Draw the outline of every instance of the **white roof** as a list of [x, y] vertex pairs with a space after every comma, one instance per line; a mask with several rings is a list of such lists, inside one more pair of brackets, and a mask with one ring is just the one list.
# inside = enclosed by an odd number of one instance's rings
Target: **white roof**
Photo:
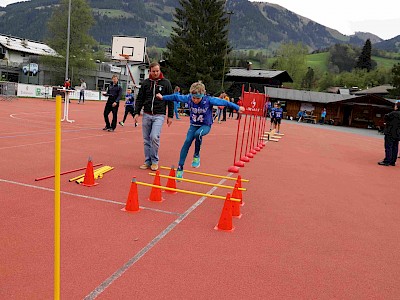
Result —
[[230, 68], [228, 73], [225, 75], [227, 76], [250, 77], [271, 78], [272, 78], [282, 73], [287, 72], [285, 71], [268, 70], [252, 69], [248, 70], [243, 68]]
[[43, 55], [58, 56], [57, 52], [45, 44], [43, 43], [28, 40], [19, 38], [0, 35], [0, 44], [5, 48], [10, 50], [28, 53], [38, 55]]

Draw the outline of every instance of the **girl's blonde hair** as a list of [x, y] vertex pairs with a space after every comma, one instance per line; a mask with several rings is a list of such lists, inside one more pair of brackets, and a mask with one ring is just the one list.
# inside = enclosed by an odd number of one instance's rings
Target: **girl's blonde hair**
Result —
[[190, 93], [193, 94], [205, 94], [206, 92], [205, 85], [201, 82], [203, 81], [200, 81], [193, 83], [190, 88]]

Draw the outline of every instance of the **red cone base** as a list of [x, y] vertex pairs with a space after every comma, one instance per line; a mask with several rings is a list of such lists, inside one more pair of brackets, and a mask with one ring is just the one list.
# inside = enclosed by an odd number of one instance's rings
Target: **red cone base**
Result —
[[242, 161], [236, 161], [234, 165], [238, 167], [244, 167], [245, 165], [246, 164]]
[[228, 172], [237, 173], [239, 172], [240, 168], [236, 166], [232, 166], [228, 168]]

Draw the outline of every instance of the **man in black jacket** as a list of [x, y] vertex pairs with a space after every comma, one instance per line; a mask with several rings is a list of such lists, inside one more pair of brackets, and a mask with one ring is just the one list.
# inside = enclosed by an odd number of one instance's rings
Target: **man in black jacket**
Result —
[[134, 119], [136, 123], [141, 110], [143, 107], [142, 131], [144, 142], [144, 149], [145, 159], [144, 164], [139, 167], [142, 169], [146, 169], [150, 168], [155, 172], [158, 168], [158, 164], [159, 158], [158, 153], [160, 142], [160, 137], [162, 126], [164, 122], [167, 108], [168, 106], [168, 112], [167, 123], [169, 127], [172, 123], [172, 121], [174, 110], [174, 103], [171, 101], [160, 101], [154, 96], [159, 93], [163, 95], [168, 95], [173, 93], [172, 87], [170, 81], [164, 77], [160, 69], [159, 63], [155, 62], [150, 65], [150, 73], [149, 78], [143, 81], [136, 100], [135, 107], [135, 115]]
[[379, 165], [386, 166], [395, 166], [396, 161], [398, 156], [398, 149], [400, 138], [400, 112], [397, 107], [400, 106], [400, 103], [396, 103], [394, 107], [394, 111], [389, 113], [384, 116], [385, 124], [384, 135], [385, 133], [385, 139], [384, 143], [385, 147], [385, 157], [383, 161], [378, 162]]
[[[121, 100], [122, 96], [122, 89], [120, 85], [118, 83], [118, 76], [114, 74], [112, 77], [112, 83], [108, 88], [106, 93], [103, 94], [108, 97], [108, 99], [103, 112], [105, 122], [106, 126], [102, 129], [107, 131], [112, 132], [115, 130], [117, 122], [117, 117], [119, 105], [119, 101]], [[110, 124], [108, 115], [110, 114], [111, 111], [113, 115], [111, 126]]]

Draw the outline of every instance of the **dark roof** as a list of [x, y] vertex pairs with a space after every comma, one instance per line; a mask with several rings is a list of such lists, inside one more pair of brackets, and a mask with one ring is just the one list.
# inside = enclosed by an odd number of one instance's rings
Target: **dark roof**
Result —
[[374, 87], [364, 90], [358, 91], [353, 94], [358, 95], [362, 95], [373, 94], [377, 94], [384, 95], [389, 94], [389, 90], [394, 88], [393, 86], [389, 85], [383, 85]]
[[293, 82], [292, 78], [288, 75], [287, 71], [267, 70], [256, 69], [236, 68], [230, 68], [229, 72], [226, 75], [226, 81], [242, 81], [246, 82], [251, 81], [262, 83], [260, 82], [266, 82], [269, 80], [274, 79], [281, 82]]
[[358, 105], [367, 105], [383, 107], [391, 107], [397, 100], [392, 99], [388, 99], [376, 94], [364, 95], [360, 95], [358, 96], [354, 95], [338, 94], [318, 92], [281, 88], [265, 87], [265, 93], [270, 97], [276, 99], [299, 101], [303, 102], [318, 103], [341, 103], [351, 105], [357, 104]]
[[304, 102], [325, 103], [337, 102], [343, 100], [355, 98], [355, 95], [348, 95], [328, 93], [309, 91], [291, 89], [266, 87], [265, 90], [268, 95], [272, 98], [292, 100], [300, 101]]

